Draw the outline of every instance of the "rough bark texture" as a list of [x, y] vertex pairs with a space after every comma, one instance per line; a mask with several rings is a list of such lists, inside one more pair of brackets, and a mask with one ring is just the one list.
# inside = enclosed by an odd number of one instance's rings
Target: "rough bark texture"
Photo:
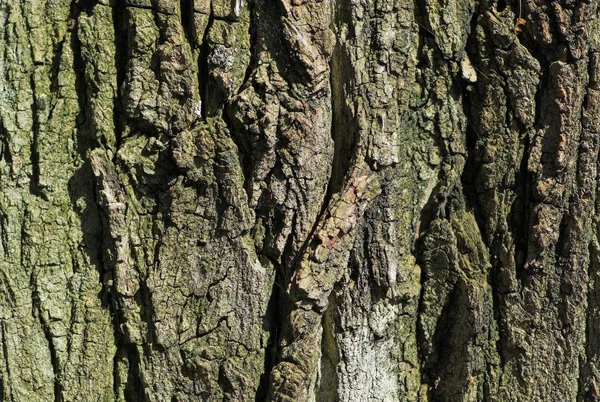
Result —
[[598, 158], [600, 147], [600, 6], [592, 0], [0, 0], [0, 400], [15, 401], [594, 401], [600, 399], [600, 212]]

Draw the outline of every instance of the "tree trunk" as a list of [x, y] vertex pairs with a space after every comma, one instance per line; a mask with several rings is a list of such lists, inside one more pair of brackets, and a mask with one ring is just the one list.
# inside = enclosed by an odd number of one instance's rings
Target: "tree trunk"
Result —
[[0, 401], [596, 401], [600, 396], [600, 202], [597, 196], [600, 114], [600, 5], [586, 0], [75, 0], [0, 0]]

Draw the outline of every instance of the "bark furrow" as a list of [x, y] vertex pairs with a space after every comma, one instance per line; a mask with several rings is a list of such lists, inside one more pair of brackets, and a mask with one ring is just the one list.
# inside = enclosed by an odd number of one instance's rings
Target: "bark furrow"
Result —
[[600, 109], [600, 10], [597, 2], [566, 0], [377, 0], [60, 0], [0, 1], [0, 357], [0, 400], [26, 401], [593, 401], [600, 398], [600, 327], [598, 181]]

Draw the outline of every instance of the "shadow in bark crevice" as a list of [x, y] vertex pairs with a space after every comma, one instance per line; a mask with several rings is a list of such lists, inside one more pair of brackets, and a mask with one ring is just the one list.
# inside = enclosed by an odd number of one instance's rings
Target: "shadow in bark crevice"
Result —
[[281, 358], [278, 346], [287, 313], [286, 312], [291, 310], [291, 304], [286, 303], [287, 298], [285, 289], [282, 284], [283, 280], [282, 270], [274, 259], [264, 255], [263, 258], [267, 258], [275, 268], [275, 277], [271, 292], [271, 295], [267, 306], [267, 310], [263, 318], [263, 330], [268, 331], [269, 335], [265, 349], [264, 367], [259, 386], [256, 393], [255, 402], [263, 402], [268, 400], [268, 395], [270, 384], [270, 376], [272, 371], [276, 364]]

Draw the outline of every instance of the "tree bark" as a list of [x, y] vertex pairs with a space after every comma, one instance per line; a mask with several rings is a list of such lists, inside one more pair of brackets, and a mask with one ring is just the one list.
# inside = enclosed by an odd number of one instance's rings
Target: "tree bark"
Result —
[[600, 218], [598, 160], [600, 149], [600, 5], [587, 0], [41, 0], [0, 1], [0, 400], [23, 401], [600, 401]]

